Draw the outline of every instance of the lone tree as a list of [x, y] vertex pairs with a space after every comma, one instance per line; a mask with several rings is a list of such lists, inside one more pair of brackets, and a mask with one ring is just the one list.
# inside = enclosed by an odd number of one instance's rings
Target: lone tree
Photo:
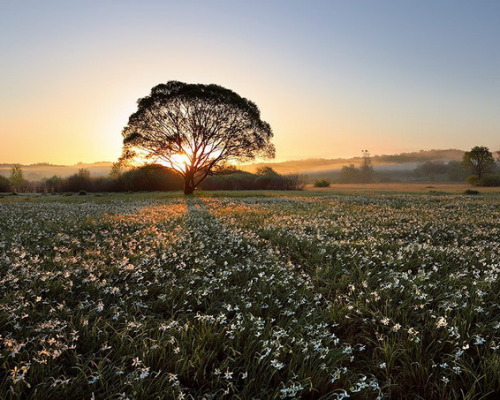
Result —
[[192, 194], [196, 187], [209, 175], [217, 173], [217, 169], [223, 169], [228, 162], [252, 160], [256, 157], [273, 158], [276, 151], [270, 141], [273, 135], [270, 125], [261, 120], [259, 108], [252, 102], [227, 89], [217, 85], [189, 84], [176, 81], [170, 81], [153, 87], [150, 95], [138, 100], [138, 110], [129, 117], [128, 125], [123, 129], [124, 145], [121, 161], [126, 161], [139, 156], [165, 164], [180, 174], [184, 180], [184, 194]]
[[363, 183], [369, 183], [373, 182], [375, 173], [374, 171], [373, 164], [370, 154], [368, 150], [362, 150], [362, 163], [360, 169], [360, 178]]
[[24, 175], [21, 164], [14, 164], [11, 170], [10, 179], [11, 186], [12, 186], [15, 192], [19, 191], [22, 187], [25, 182], [24, 177]]
[[464, 154], [462, 162], [462, 165], [466, 168], [470, 170], [477, 175], [480, 180], [485, 174], [489, 172], [493, 169], [495, 165], [495, 161], [492, 154], [487, 147], [481, 146], [476, 146], [469, 151]]

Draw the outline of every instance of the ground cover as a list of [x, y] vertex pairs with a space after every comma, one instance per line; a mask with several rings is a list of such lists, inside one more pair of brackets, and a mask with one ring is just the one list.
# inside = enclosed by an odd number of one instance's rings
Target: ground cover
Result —
[[303, 192], [289, 195], [266, 193], [211, 194], [189, 198], [162, 194], [83, 196], [52, 196], [1, 200], [0, 210], [0, 399], [153, 399], [267, 399], [302, 398], [306, 399], [375, 398], [475, 399], [493, 398], [500, 393], [500, 369], [499, 346], [500, 198], [494, 195], [476, 196], [421, 194], [344, 194]]

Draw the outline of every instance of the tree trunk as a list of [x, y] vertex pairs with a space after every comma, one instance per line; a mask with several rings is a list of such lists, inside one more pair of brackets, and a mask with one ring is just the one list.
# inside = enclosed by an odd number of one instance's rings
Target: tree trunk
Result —
[[193, 184], [192, 179], [190, 176], [186, 176], [185, 178], [184, 187], [184, 193], [185, 195], [189, 195], [193, 194], [195, 188]]

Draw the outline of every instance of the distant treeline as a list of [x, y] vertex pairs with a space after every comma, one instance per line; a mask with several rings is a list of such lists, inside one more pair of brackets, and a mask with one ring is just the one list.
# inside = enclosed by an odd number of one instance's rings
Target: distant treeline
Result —
[[438, 161], [428, 161], [421, 164], [414, 169], [413, 173], [416, 179], [435, 180], [464, 181], [470, 174], [470, 172], [466, 170], [460, 161], [450, 161], [446, 163]]
[[322, 174], [316, 174], [314, 187], [326, 187], [332, 183], [362, 183], [408, 181], [440, 181], [461, 182], [466, 181], [473, 186], [500, 186], [500, 151], [496, 151], [497, 157], [496, 162], [493, 154], [486, 146], [476, 146], [469, 151], [464, 153], [461, 161], [450, 161], [446, 162], [438, 160], [426, 161], [420, 164], [411, 171], [397, 171], [383, 172], [374, 170], [372, 159], [367, 150], [363, 150], [360, 166], [351, 165], [342, 167], [338, 174], [330, 177]]
[[[55, 176], [35, 182], [24, 179], [21, 166], [13, 166], [10, 180], [0, 175], [0, 192], [26, 192], [49, 193], [82, 192], [126, 192], [149, 191], [175, 191], [182, 190], [184, 183], [181, 176], [171, 169], [160, 165], [147, 165], [126, 171], [122, 173], [114, 171], [107, 177], [92, 177], [89, 170], [83, 168], [77, 173], [65, 178]], [[233, 169], [223, 171], [219, 174], [210, 176], [200, 185], [200, 189], [207, 190], [303, 190], [305, 183], [303, 177], [297, 174], [280, 175], [270, 168], [266, 167], [260, 169], [254, 174]]]

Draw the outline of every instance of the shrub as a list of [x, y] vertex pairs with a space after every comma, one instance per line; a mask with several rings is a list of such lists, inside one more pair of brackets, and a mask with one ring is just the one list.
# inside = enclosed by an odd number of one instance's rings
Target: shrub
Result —
[[328, 187], [330, 186], [330, 182], [328, 180], [324, 179], [319, 179], [314, 182], [314, 187], [321, 188]]
[[488, 174], [480, 178], [478, 176], [474, 175], [467, 177], [466, 182], [474, 186], [489, 187], [499, 187], [500, 185], [500, 175], [496, 174]]
[[479, 177], [475, 175], [471, 175], [467, 177], [466, 180], [467, 183], [473, 186], [477, 186], [479, 181]]
[[490, 187], [499, 187], [500, 185], [500, 175], [493, 174], [489, 174], [484, 176], [478, 181], [477, 186]]
[[153, 164], [135, 168], [122, 174], [118, 180], [117, 190], [122, 191], [162, 191], [181, 190], [183, 186], [182, 177], [177, 173], [171, 169], [163, 166]]
[[211, 176], [201, 183], [200, 188], [204, 190], [302, 190], [305, 186], [305, 181], [303, 175], [293, 174], [280, 175], [276, 173], [258, 174], [254, 174], [242, 171], [237, 171], [231, 174], [219, 175]]
[[479, 191], [470, 189], [468, 189], [464, 191], [464, 194], [467, 195], [479, 195]]
[[0, 192], [8, 192], [12, 190], [11, 187], [9, 179], [3, 176], [0, 176]]

